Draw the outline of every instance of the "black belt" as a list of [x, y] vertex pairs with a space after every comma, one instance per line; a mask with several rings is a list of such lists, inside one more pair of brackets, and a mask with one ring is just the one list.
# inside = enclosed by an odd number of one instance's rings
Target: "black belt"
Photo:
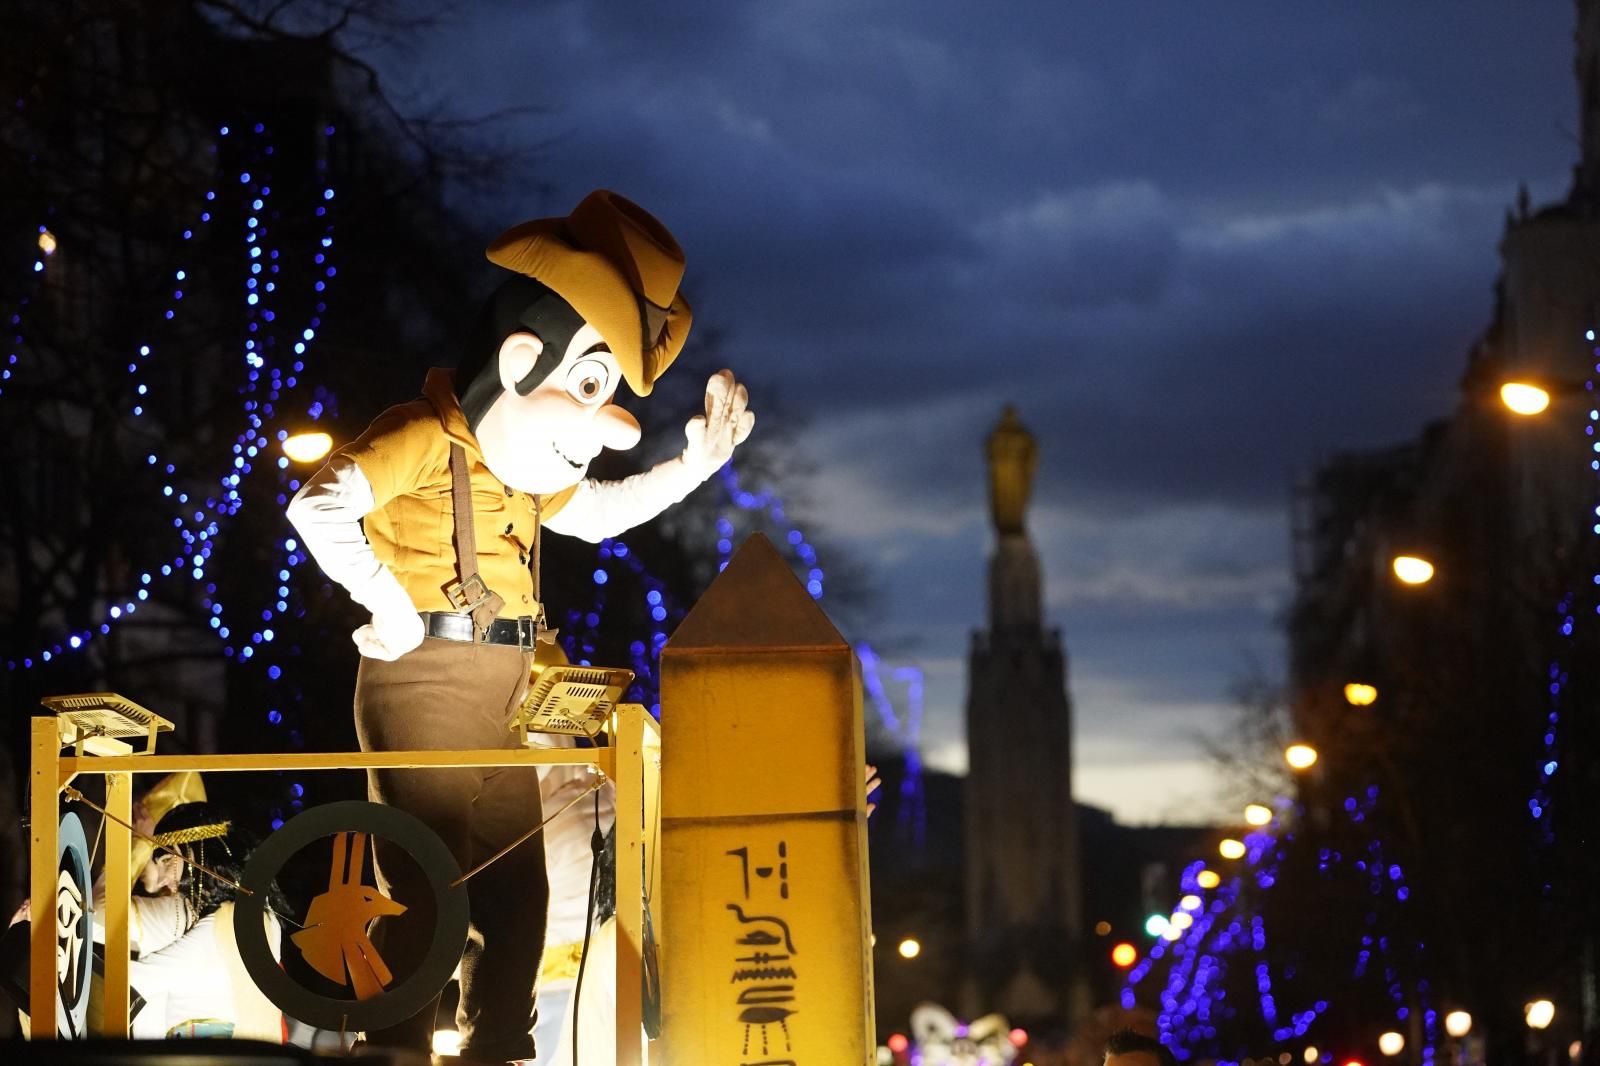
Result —
[[497, 619], [491, 623], [481, 637], [474, 632], [475, 628], [470, 614], [432, 611], [419, 612], [427, 636], [457, 641], [517, 646], [528, 650], [535, 646], [538, 630], [535, 619], [527, 616], [510, 619]]

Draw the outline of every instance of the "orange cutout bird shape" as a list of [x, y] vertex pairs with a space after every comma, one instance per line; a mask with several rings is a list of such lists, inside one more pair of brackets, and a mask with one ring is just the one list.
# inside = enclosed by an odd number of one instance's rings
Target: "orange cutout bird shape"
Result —
[[407, 907], [362, 881], [368, 834], [352, 832], [335, 834], [328, 891], [315, 897], [308, 908], [305, 928], [291, 936], [307, 963], [316, 971], [339, 985], [351, 984], [358, 1000], [377, 997], [394, 979], [368, 935], [367, 929], [374, 918], [404, 913]]

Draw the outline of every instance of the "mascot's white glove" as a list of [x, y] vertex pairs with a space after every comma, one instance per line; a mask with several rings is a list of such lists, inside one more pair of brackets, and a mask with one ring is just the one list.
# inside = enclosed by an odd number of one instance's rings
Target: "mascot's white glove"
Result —
[[351, 636], [361, 655], [378, 660], [393, 661], [420, 645], [425, 635], [422, 620], [409, 596], [387, 568], [380, 568], [380, 575], [362, 590], [363, 595], [354, 597], [372, 612], [372, 621], [354, 631]]
[[723, 466], [731, 456], [736, 446], [747, 439], [753, 427], [754, 413], [748, 409], [748, 393], [745, 386], [737, 383], [731, 371], [724, 369], [711, 376], [706, 386], [704, 415], [694, 417], [686, 425], [687, 446], [682, 456], [684, 464], [703, 481]]
[[737, 445], [744, 442], [752, 431], [755, 415], [748, 408], [748, 390], [736, 381], [732, 372], [725, 369], [711, 376], [705, 391], [705, 413], [688, 421], [685, 431], [687, 446], [682, 454], [645, 472], [617, 482], [582, 481], [570, 502], [545, 523], [550, 530], [594, 542], [618, 535], [656, 516], [668, 507], [682, 500], [727, 462]]
[[325, 573], [348, 590], [352, 598], [371, 612], [372, 621], [354, 631], [351, 637], [363, 656], [391, 662], [418, 646], [424, 637], [423, 625], [414, 603], [392, 572], [379, 563], [361, 528], [360, 519], [375, 508], [373, 489], [357, 464], [345, 457], [335, 456], [304, 485], [288, 507], [287, 517]]

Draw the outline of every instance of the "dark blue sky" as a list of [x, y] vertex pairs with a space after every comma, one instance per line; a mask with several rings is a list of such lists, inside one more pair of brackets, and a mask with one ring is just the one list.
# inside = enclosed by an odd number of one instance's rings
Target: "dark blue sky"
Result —
[[1487, 321], [1503, 212], [1525, 180], [1539, 202], [1562, 195], [1577, 152], [1571, 0], [1436, 0], [1203, 4], [1138, 0], [982, 4], [948, 2], [478, 3], [412, 42], [387, 72], [406, 98], [462, 115], [533, 104], [502, 136], [545, 146], [525, 184], [498, 203], [472, 205], [486, 228], [569, 209], [591, 187], [615, 188], [663, 218], [688, 252], [697, 322], [722, 329], [724, 360], [751, 381], [756, 410], [767, 395], [806, 420], [807, 518], [872, 568], [882, 600], [869, 638], [927, 671], [926, 752], [941, 765], [959, 765], [966, 634], [981, 621], [988, 534], [980, 440], [1008, 401], [1041, 440], [1042, 465], [1030, 527], [1047, 571], [1049, 613], [1067, 637], [1078, 716], [1077, 793], [1134, 821], [1196, 814], [1219, 795], [1192, 737], [1224, 727], [1230, 682], [1254, 664], [1282, 671], [1278, 617], [1288, 597], [1289, 484], [1322, 455], [1403, 438], [1449, 408], [1467, 347]]

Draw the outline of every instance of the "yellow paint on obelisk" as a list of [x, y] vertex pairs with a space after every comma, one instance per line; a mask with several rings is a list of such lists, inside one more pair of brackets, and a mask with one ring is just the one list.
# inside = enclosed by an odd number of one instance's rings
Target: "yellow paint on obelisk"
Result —
[[874, 1061], [870, 923], [863, 765], [865, 756], [860, 680], [853, 652], [766, 538], [756, 535], [746, 542], [676, 631], [662, 653], [662, 936], [663, 1050], [667, 1066], [866, 1066]]

